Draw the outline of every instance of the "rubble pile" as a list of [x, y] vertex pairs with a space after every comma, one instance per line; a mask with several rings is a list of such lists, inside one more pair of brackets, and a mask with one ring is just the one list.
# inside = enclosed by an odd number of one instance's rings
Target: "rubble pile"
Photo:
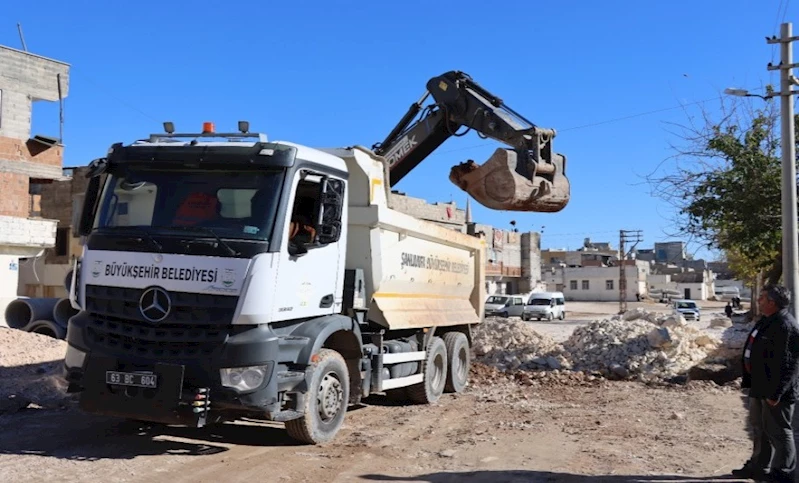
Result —
[[519, 320], [500, 318], [486, 318], [485, 322], [478, 325], [473, 334], [473, 345], [476, 361], [505, 370], [536, 370], [568, 368], [569, 362], [564, 356], [562, 346], [549, 337], [539, 334], [533, 330], [529, 324]]
[[71, 398], [66, 392], [66, 385], [61, 376], [61, 368], [66, 349], [66, 342], [41, 334], [23, 331], [0, 326], [0, 399], [0, 414], [13, 412], [32, 407], [60, 407]]
[[560, 374], [569, 371], [600, 375], [611, 378], [669, 379], [687, 373], [692, 367], [717, 357], [730, 342], [689, 325], [682, 316], [652, 312], [637, 308], [623, 314], [595, 321], [587, 325], [576, 328], [568, 340], [561, 344], [534, 331], [528, 323], [516, 320], [500, 318], [489, 318], [474, 331], [474, 346], [475, 360], [503, 371], [551, 371]]
[[578, 327], [563, 345], [570, 358], [574, 370], [594, 372], [626, 378], [632, 375], [643, 374], [656, 377], [672, 377], [685, 372], [693, 366], [702, 361], [718, 347], [719, 341], [711, 336], [686, 324], [682, 317], [635, 313], [631, 311], [623, 316], [595, 321], [585, 326]]

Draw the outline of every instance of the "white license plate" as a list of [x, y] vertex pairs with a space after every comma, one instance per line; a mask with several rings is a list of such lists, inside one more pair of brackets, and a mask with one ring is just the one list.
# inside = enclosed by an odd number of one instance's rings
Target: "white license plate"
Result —
[[147, 388], [157, 388], [157, 375], [150, 373], [131, 373], [112, 371], [106, 371], [106, 384], [140, 387]]

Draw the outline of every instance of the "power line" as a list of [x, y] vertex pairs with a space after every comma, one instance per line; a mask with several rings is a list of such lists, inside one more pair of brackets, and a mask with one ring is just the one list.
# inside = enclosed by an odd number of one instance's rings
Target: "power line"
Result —
[[152, 116], [145, 112], [140, 109], [132, 104], [125, 101], [112, 93], [107, 89], [84, 74], [80, 73], [80, 69], [78, 72], [82, 77], [83, 79], [88, 81], [96, 87], [105, 92], [106, 95], [141, 115], [146, 118], [157, 123], [160, 122]]
[[[644, 116], [683, 108], [716, 100], [721, 100], [725, 96], [717, 96], [715, 97], [670, 107], [652, 110], [629, 115], [591, 123], [562, 129], [557, 129], [558, 134], [565, 132], [618, 122]], [[437, 155], [441, 155], [455, 152], [464, 151], [486, 146], [492, 143], [487, 142], [434, 153]], [[747, 89], [749, 92], [753, 92], [763, 90], [762, 86], [757, 88]]]

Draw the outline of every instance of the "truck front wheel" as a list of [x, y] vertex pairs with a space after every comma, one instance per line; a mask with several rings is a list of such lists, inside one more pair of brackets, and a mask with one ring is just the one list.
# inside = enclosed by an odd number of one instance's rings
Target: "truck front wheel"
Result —
[[318, 354], [318, 359], [313, 365], [313, 372], [308, 392], [305, 397], [302, 409], [304, 415], [298, 419], [287, 421], [285, 426], [289, 436], [296, 440], [311, 444], [318, 444], [327, 442], [333, 439], [343, 424], [348, 402], [349, 388], [349, 378], [346, 364], [343, 358], [338, 352], [328, 349], [321, 349]]
[[408, 387], [408, 397], [414, 402], [422, 404], [428, 404], [436, 402], [443, 393], [447, 379], [447, 371], [448, 361], [446, 345], [440, 337], [433, 337], [428, 349], [424, 363], [422, 368], [424, 376], [423, 382]]

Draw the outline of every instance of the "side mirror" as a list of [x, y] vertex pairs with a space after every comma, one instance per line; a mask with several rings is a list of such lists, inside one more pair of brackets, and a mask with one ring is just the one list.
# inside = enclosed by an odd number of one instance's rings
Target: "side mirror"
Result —
[[88, 166], [89, 170], [85, 176], [87, 178], [94, 178], [99, 176], [107, 172], [108, 166], [108, 162], [107, 158], [98, 158], [91, 161]]
[[344, 185], [343, 181], [337, 179], [326, 177], [322, 185], [321, 200], [321, 208], [318, 239], [319, 244], [325, 244], [337, 242], [340, 239], [342, 230], [342, 217], [344, 206]]
[[89, 165], [89, 171], [85, 176], [90, 179], [85, 194], [77, 232], [81, 236], [87, 236], [91, 233], [101, 186], [102, 176], [107, 170], [108, 166], [106, 158], [99, 158], [92, 161]]

